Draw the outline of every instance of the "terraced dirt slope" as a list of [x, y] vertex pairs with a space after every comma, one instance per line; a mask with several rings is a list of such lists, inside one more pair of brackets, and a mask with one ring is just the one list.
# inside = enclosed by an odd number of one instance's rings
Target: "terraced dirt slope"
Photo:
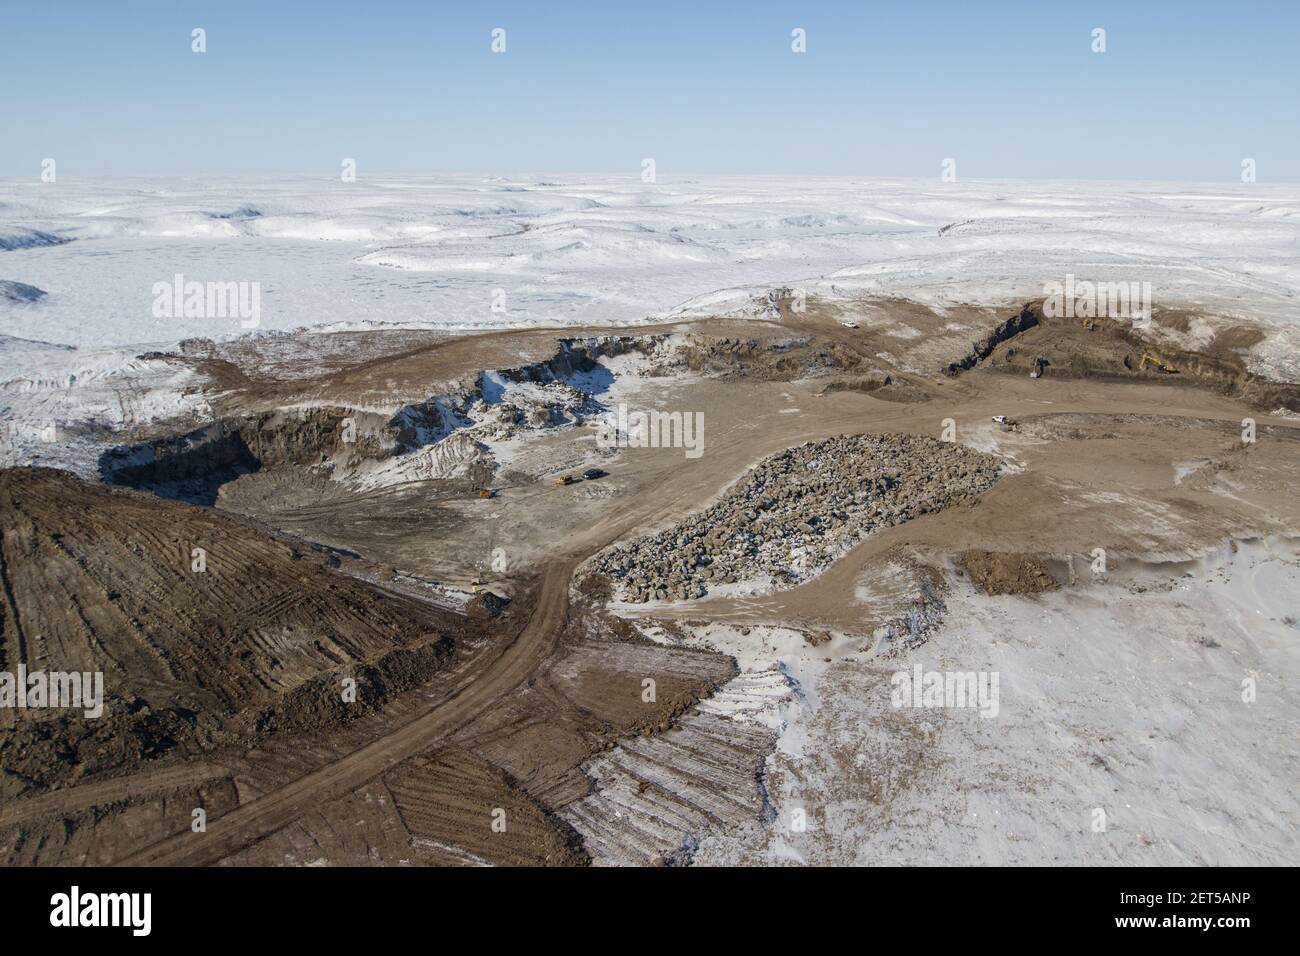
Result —
[[[277, 729], [305, 730], [363, 714], [443, 667], [468, 624], [454, 614], [376, 589], [333, 570], [328, 553], [300, 547], [210, 510], [80, 481], [66, 473], [44, 469], [0, 470], [0, 666], [7, 669], [104, 672], [105, 715], [87, 720], [81, 712], [3, 709], [0, 713], [3, 795], [11, 797], [110, 769], [119, 770], [175, 751], [191, 753]], [[357, 679], [356, 702], [344, 705], [340, 689], [343, 676]]]

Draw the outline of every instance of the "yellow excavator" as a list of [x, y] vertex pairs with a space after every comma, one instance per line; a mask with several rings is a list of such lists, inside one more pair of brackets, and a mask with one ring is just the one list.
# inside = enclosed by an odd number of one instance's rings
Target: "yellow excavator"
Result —
[[1178, 373], [1178, 369], [1172, 365], [1166, 362], [1160, 357], [1150, 353], [1143, 353], [1139, 365], [1139, 371], [1145, 371], [1149, 365], [1157, 370], [1169, 374], [1174, 374]]

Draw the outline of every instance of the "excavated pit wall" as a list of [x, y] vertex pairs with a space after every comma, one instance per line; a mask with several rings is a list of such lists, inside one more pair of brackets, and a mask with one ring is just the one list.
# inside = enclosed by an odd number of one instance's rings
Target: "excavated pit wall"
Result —
[[[343, 405], [289, 407], [245, 416], [223, 418], [190, 432], [112, 448], [101, 455], [98, 469], [103, 480], [207, 504], [214, 504], [219, 486], [240, 476], [265, 469], [290, 467], [325, 469], [336, 479], [347, 478], [365, 463], [379, 462], [432, 445], [475, 423], [469, 412], [486, 399], [489, 375], [506, 382], [555, 383], [596, 369], [602, 360], [634, 352], [651, 353], [667, 336], [607, 336], [558, 340], [556, 353], [550, 359], [513, 368], [480, 372], [423, 401], [404, 405], [391, 415]], [[531, 423], [544, 428], [550, 420]]]

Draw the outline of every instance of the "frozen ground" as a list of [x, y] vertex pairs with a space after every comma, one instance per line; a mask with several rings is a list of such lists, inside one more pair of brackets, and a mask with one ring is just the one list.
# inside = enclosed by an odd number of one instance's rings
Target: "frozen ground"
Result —
[[179, 274], [198, 282], [260, 282], [260, 330], [393, 324], [463, 330], [545, 325], [634, 323], [672, 313], [697, 314], [747, 307], [753, 293], [784, 284], [827, 294], [887, 294], [936, 303], [1000, 304], [1042, 294], [1043, 283], [1073, 273], [1081, 279], [1150, 281], [1155, 305], [1176, 301], [1287, 324], [1300, 321], [1300, 186], [1264, 185], [735, 178], [639, 180], [442, 177], [437, 179], [128, 181], [121, 180], [0, 181], [0, 279], [45, 292], [45, 296], [0, 298], [0, 334], [80, 347], [172, 342], [190, 336], [222, 338], [245, 332], [237, 318], [153, 318], [153, 286]]
[[[922, 647], [894, 658], [874, 660], [845, 638], [821, 649], [766, 637], [748, 648], [714, 624], [699, 635], [751, 668], [774, 657], [798, 681], [795, 699], [771, 702], [783, 719], [777, 750], [768, 760], [767, 786], [777, 817], [776, 826], [705, 839], [696, 860], [702, 864], [787, 861], [827, 864], [1132, 864], [1294, 865], [1300, 861], [1300, 807], [1291, 784], [1300, 774], [1297, 740], [1300, 645], [1295, 598], [1300, 589], [1295, 543], [1273, 539], [1225, 547], [1191, 566], [1155, 566], [1135, 571], [1127, 581], [1030, 597], [984, 597], [965, 589], [949, 595], [947, 622]], [[984, 718], [976, 709], [893, 707], [891, 677], [918, 664], [926, 671], [998, 673], [998, 713]]]

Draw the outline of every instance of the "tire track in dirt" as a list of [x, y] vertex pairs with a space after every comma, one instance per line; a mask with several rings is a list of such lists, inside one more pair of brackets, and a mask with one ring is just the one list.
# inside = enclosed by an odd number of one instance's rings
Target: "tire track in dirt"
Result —
[[[27, 660], [26, 642], [17, 601], [14, 594], [11, 581], [7, 571], [7, 563], [3, 560], [4, 548], [4, 535], [0, 532], [0, 582], [9, 612], [7, 616], [12, 619], [17, 651], [16, 661], [22, 662]], [[0, 616], [0, 664], [5, 664], [8, 658], [6, 651], [4, 636], [4, 616]]]
[[167, 837], [120, 861], [118, 865], [210, 865], [272, 834], [300, 817], [306, 810], [346, 794], [439, 742], [477, 717], [500, 698], [526, 681], [553, 651], [567, 614], [569, 581], [578, 561], [561, 559], [546, 566], [529, 620], [514, 639], [481, 673], [466, 675], [451, 694], [427, 713], [325, 767], [209, 821], [207, 833], [180, 832]]
[[199, 786], [212, 780], [226, 778], [231, 774], [228, 768], [211, 764], [198, 764], [132, 775], [58, 790], [35, 797], [9, 803], [0, 809], [0, 829], [32, 818], [56, 813], [65, 814], [87, 809], [100, 805], [126, 801], [157, 792]]

